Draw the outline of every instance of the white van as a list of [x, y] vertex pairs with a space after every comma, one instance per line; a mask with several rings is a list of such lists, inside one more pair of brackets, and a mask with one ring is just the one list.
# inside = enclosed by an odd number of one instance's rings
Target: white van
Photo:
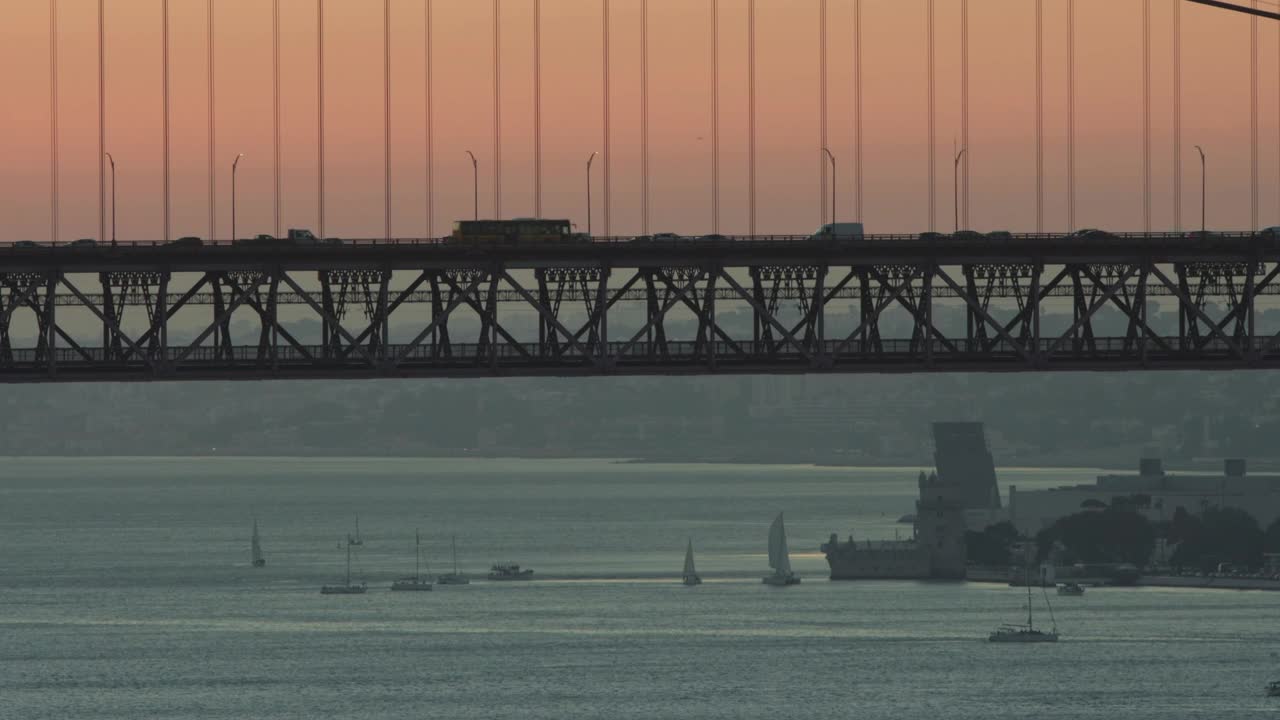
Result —
[[810, 236], [809, 240], [855, 239], [861, 239], [864, 235], [864, 228], [861, 222], [842, 222], [840, 223], [829, 223], [825, 224]]

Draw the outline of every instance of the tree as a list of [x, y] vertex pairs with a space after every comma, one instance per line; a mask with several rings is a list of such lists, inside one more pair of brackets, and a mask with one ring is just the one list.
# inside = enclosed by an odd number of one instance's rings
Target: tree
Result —
[[1257, 568], [1262, 565], [1264, 548], [1267, 536], [1260, 528], [1256, 520], [1246, 511], [1235, 508], [1207, 508], [1194, 519], [1187, 516], [1180, 518], [1176, 512], [1170, 535], [1176, 535], [1180, 543], [1171, 560], [1174, 565], [1196, 566], [1205, 572], [1213, 571], [1218, 564], [1226, 562], [1245, 568]]
[[1280, 518], [1276, 518], [1268, 527], [1265, 532], [1264, 545], [1264, 551], [1268, 553], [1280, 553]]
[[965, 535], [967, 559], [971, 562], [979, 565], [996, 566], [1006, 566], [1009, 562], [1010, 546], [1020, 538], [1019, 531], [1008, 521], [989, 526], [981, 532], [966, 531]]
[[1149, 521], [1126, 504], [1117, 508], [1108, 508], [1102, 511], [1088, 510], [1059, 519], [1053, 526], [1041, 532], [1037, 539], [1042, 550], [1057, 542], [1065, 548], [1069, 556], [1077, 561], [1098, 563], [1121, 562], [1144, 566], [1153, 552], [1155, 532]]

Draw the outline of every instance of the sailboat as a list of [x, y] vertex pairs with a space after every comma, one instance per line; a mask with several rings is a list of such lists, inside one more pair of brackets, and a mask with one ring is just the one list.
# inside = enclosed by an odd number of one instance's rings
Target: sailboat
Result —
[[420, 534], [415, 530], [415, 572], [413, 576], [399, 579], [394, 582], [391, 586], [391, 590], [396, 591], [431, 591], [434, 587], [429, 579], [423, 579], [420, 572]]
[[791, 569], [783, 519], [781, 511], [770, 526], [768, 551], [770, 567], [775, 571], [763, 578], [763, 584], [779, 587], [798, 584], [802, 581]]
[[1052, 628], [1050, 632], [1034, 629], [1033, 618], [1030, 573], [1029, 568], [1025, 574], [1027, 593], [1027, 622], [1026, 626], [1018, 625], [1003, 625], [989, 635], [989, 642], [1022, 643], [1034, 643], [1057, 642], [1059, 638], [1056, 626], [1056, 620], [1053, 620], [1052, 609], [1042, 582], [1042, 591], [1051, 616]]
[[251, 540], [251, 550], [252, 566], [256, 568], [264, 567], [266, 563], [261, 547], [257, 520], [254, 518]]
[[687, 586], [694, 586], [701, 584], [702, 580], [696, 572], [691, 539], [689, 539], [687, 546], [684, 564], [682, 579], [683, 584]]
[[351, 548], [353, 544], [351, 536], [348, 536], [346, 545], [346, 570], [345, 583], [342, 585], [328, 585], [322, 586], [321, 594], [364, 594], [367, 589], [366, 583], [362, 583], [358, 585], [353, 584], [351, 580]]
[[436, 583], [443, 585], [464, 585], [469, 584], [469, 579], [458, 571], [456, 544], [456, 534], [452, 539], [453, 572], [438, 576]]
[[364, 544], [360, 534], [358, 513], [355, 516], [355, 529], [354, 536], [348, 535], [348, 542], [350, 545], [361, 546]]

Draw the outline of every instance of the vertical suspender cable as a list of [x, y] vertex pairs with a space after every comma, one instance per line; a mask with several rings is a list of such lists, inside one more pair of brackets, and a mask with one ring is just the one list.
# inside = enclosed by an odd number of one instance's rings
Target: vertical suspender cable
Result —
[[1183, 178], [1182, 145], [1183, 134], [1182, 129], [1182, 51], [1181, 12], [1182, 0], [1174, 0], [1172, 9], [1173, 15], [1173, 175], [1173, 206], [1174, 230], [1180, 233], [1182, 229], [1182, 188]]
[[1035, 203], [1036, 221], [1036, 233], [1045, 232], [1044, 217], [1044, 0], [1036, 0], [1035, 14], [1036, 72], [1035, 84], [1036, 100], [1036, 199]]
[[611, 108], [610, 81], [610, 0], [602, 0], [602, 21], [601, 25], [602, 41], [602, 124], [603, 170], [603, 196], [602, 200], [603, 222], [603, 232], [606, 237], [611, 236]]
[[104, 0], [98, 0], [97, 10], [98, 14], [97, 40], [98, 62], [98, 180], [98, 199], [99, 229], [97, 237], [101, 241], [106, 239], [106, 190], [105, 95], [105, 15]]
[[391, 157], [391, 71], [391, 19], [390, 0], [384, 0], [383, 11], [383, 38], [384, 122], [384, 239], [389, 240], [392, 236], [392, 180]]
[[641, 136], [641, 218], [642, 234], [648, 235], [650, 218], [649, 195], [650, 184], [649, 173], [649, 56], [648, 25], [649, 21], [648, 0], [641, 0], [640, 42], [641, 64], [640, 112]]
[[828, 164], [824, 148], [828, 147], [828, 100], [827, 15], [828, 5], [827, 0], [819, 0], [818, 45], [819, 63], [819, 147], [817, 152], [820, 192], [818, 227], [826, 223], [829, 212], [828, 206]]
[[272, 22], [273, 46], [273, 157], [274, 191], [274, 232], [277, 237], [282, 236], [281, 209], [282, 182], [281, 177], [281, 131], [280, 82], [281, 63], [280, 58], [280, 9], [279, 0], [273, 0], [273, 18]]
[[935, 0], [927, 0], [926, 35], [927, 49], [926, 53], [927, 73], [927, 128], [928, 138], [927, 142], [928, 162], [928, 225], [930, 231], [936, 231], [936, 156], [935, 59]]
[[58, 119], [58, 69], [57, 64], [58, 48], [57, 25], [57, 0], [49, 0], [50, 94], [50, 230], [51, 241], [57, 243], [59, 238], [59, 142]]
[[215, 82], [216, 78], [215, 63], [216, 58], [215, 43], [215, 17], [213, 0], [206, 0], [207, 60], [208, 152], [207, 162], [208, 178], [208, 237], [215, 241], [217, 237], [216, 167], [216, 105]]
[[862, 0], [854, 0], [854, 156], [854, 208], [856, 221], [863, 222], [863, 150], [862, 71], [863, 65]]
[[[1259, 229], [1259, 69], [1258, 42], [1258, 18], [1255, 14], [1250, 20], [1251, 87], [1250, 109], [1251, 123], [1251, 206], [1251, 229], [1255, 231]], [[1251, 8], [1258, 9], [1257, 0], [1251, 0]]]
[[321, 238], [327, 237], [325, 200], [326, 192], [325, 176], [326, 172], [325, 139], [325, 17], [324, 0], [317, 0], [317, 18], [316, 23], [317, 31], [317, 56], [316, 60], [317, 76], [317, 211], [318, 232]]
[[1066, 229], [1073, 232], [1075, 228], [1075, 0], [1066, 0]]
[[961, 215], [963, 227], [970, 228], [970, 163], [973, 153], [969, 150], [970, 142], [970, 95], [969, 0], [961, 0], [961, 124], [961, 148], [965, 151], [963, 160], [961, 196], [962, 200]]
[[424, 21], [425, 89], [425, 178], [426, 238], [434, 237], [434, 162], [433, 73], [434, 69], [433, 58], [433, 0], [425, 0]]
[[748, 235], [753, 236], [757, 233], [756, 218], [756, 37], [755, 26], [756, 0], [748, 0], [748, 170]]
[[712, 233], [719, 233], [719, 0], [712, 0], [712, 5]]
[[171, 235], [171, 179], [170, 158], [171, 154], [170, 143], [170, 78], [169, 55], [169, 0], [162, 0], [162, 100], [163, 184], [163, 240], [167, 242]]
[[500, 32], [501, 14], [501, 0], [493, 0], [492, 16], [493, 26], [493, 131], [494, 177], [493, 186], [494, 198], [493, 202], [495, 219], [501, 219], [501, 172], [502, 168], [501, 149], [501, 36]]
[[1150, 233], [1152, 229], [1152, 130], [1151, 107], [1151, 0], [1143, 0], [1142, 8], [1143, 18], [1142, 27], [1143, 77], [1143, 145], [1142, 149], [1143, 165], [1143, 215], [1144, 231]]
[[534, 132], [534, 218], [542, 218], [542, 113], [541, 90], [541, 4], [540, 0], [533, 0], [533, 15], [534, 37], [533, 58]]

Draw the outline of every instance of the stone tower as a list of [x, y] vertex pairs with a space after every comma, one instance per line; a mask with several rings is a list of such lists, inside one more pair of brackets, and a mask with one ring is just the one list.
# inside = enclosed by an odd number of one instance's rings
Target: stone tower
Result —
[[941, 480], [936, 472], [928, 475], [921, 471], [918, 482], [920, 495], [916, 505], [915, 531], [917, 543], [930, 553], [931, 577], [962, 580], [965, 576], [966, 556], [965, 539], [964, 500], [966, 489], [962, 482], [948, 482]]

